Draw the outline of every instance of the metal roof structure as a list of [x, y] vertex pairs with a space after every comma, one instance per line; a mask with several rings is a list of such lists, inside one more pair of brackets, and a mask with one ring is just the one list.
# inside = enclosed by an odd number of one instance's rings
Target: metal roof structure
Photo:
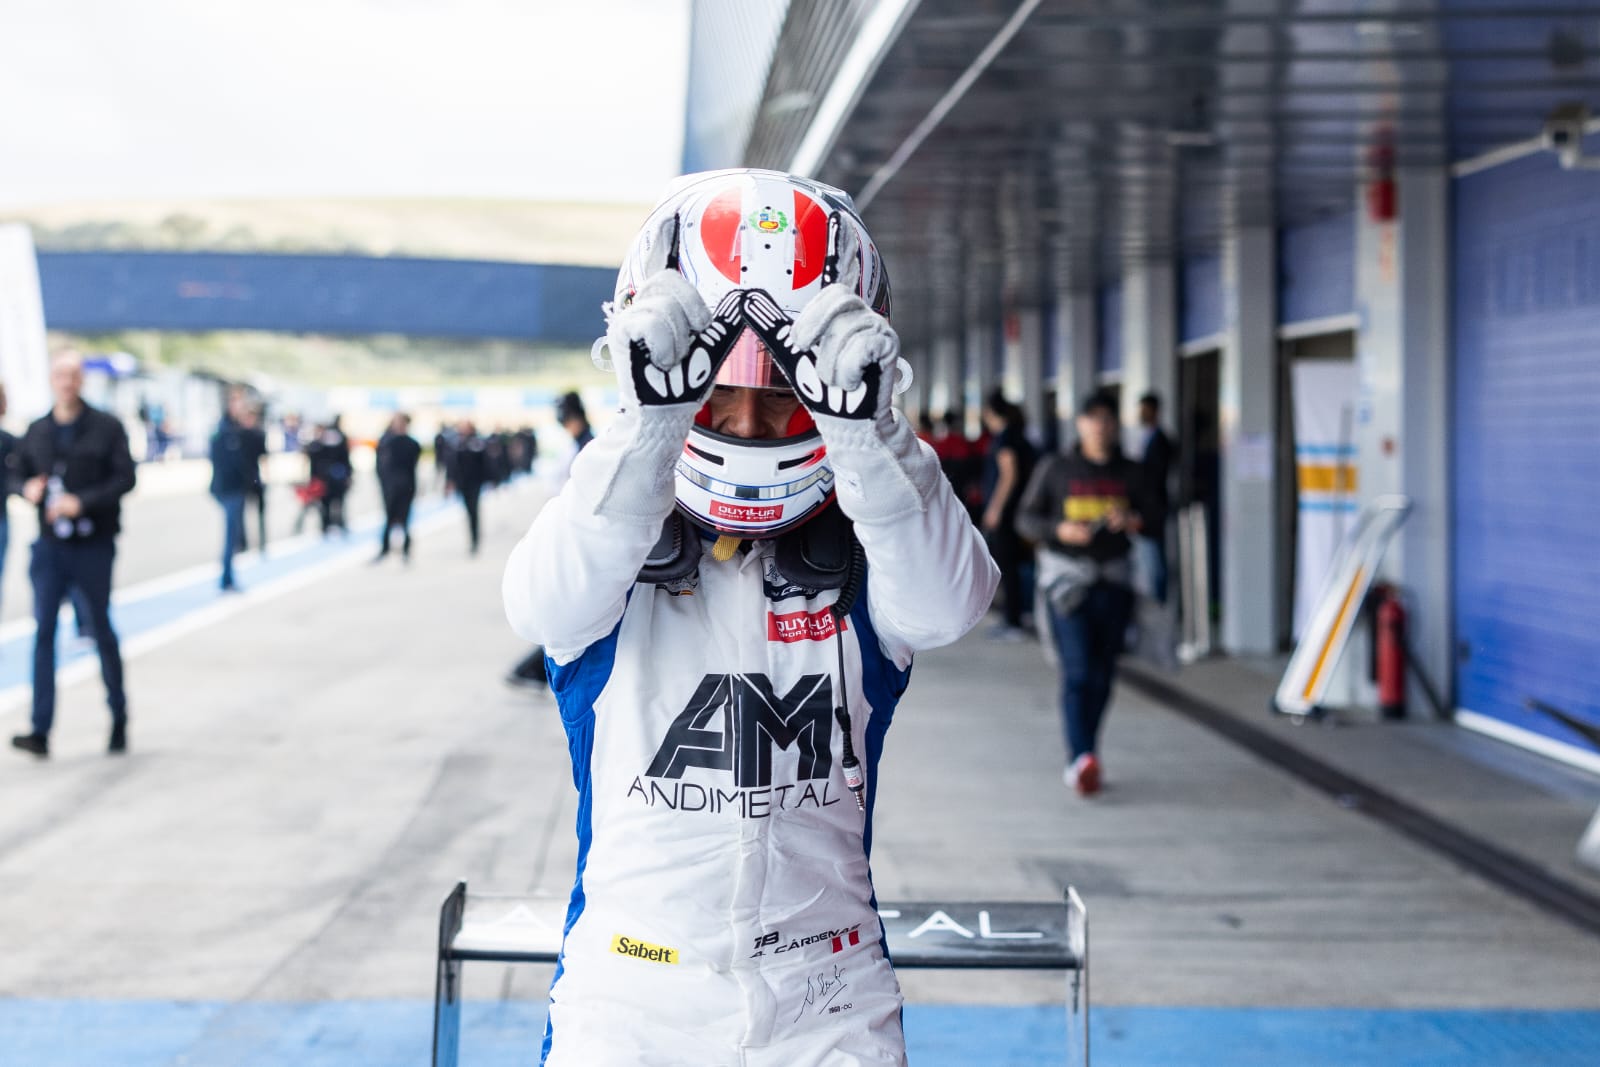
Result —
[[1560, 105], [1585, 104], [1600, 112], [1600, 0], [1560, 3], [1496, 0], [793, 0], [787, 8], [742, 158], [724, 162], [806, 171], [853, 194], [896, 273], [897, 320], [920, 330], [946, 327], [963, 303], [987, 319], [999, 309], [972, 307], [973, 300], [1014, 304], [1049, 299], [1040, 289], [1091, 286], [1136, 259], [1215, 253], [1233, 225], [1296, 225], [1352, 208], [1364, 182], [1415, 167], [1442, 168], [1539, 135], [1546, 117]]

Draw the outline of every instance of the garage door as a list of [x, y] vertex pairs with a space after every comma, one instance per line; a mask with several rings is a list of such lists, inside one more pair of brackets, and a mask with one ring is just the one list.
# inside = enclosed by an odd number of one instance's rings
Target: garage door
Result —
[[1459, 652], [1457, 682], [1463, 721], [1600, 768], [1600, 748], [1583, 726], [1600, 731], [1600, 172], [1564, 172], [1544, 153], [1461, 178], [1455, 182], [1454, 416], [1455, 604]]

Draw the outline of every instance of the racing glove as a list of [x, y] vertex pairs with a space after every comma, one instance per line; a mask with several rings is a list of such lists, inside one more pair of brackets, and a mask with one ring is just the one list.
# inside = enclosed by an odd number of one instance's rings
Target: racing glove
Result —
[[741, 294], [731, 293], [713, 314], [695, 288], [674, 267], [677, 219], [669, 216], [654, 236], [649, 253], [652, 270], [626, 305], [610, 313], [606, 339], [617, 374], [622, 409], [610, 435], [620, 439], [617, 447], [600, 449], [597, 455], [613, 459], [604, 472], [587, 472], [597, 486], [594, 513], [609, 518], [658, 524], [671, 512], [674, 501], [673, 471], [697, 412], [713, 386], [717, 372], [741, 326]]
[[847, 244], [840, 249], [841, 273], [790, 323], [780, 307], [766, 292], [751, 291], [745, 301], [745, 317], [766, 345], [818, 426], [837, 480], [838, 500], [846, 515], [858, 523], [881, 522], [925, 509], [941, 475], [935, 455], [921, 447], [909, 424], [891, 406], [899, 354], [898, 334], [855, 293], [860, 266], [848, 229], [843, 230]]

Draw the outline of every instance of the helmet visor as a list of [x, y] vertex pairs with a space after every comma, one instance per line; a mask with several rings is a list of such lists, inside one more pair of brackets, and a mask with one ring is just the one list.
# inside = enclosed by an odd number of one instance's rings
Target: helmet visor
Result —
[[717, 374], [716, 385], [749, 388], [790, 388], [789, 383], [773, 360], [769, 351], [752, 330], [746, 327], [741, 332]]

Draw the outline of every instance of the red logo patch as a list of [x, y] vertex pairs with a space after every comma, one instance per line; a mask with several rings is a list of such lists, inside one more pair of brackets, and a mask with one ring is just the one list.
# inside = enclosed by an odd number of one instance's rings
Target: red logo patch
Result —
[[859, 931], [852, 930], [847, 935], [840, 937], [834, 937], [832, 940], [832, 953], [841, 953], [847, 945], [854, 946], [859, 945], [860, 939]]
[[775, 521], [782, 517], [784, 510], [783, 505], [758, 506], [754, 505], [732, 505], [713, 499], [710, 503], [710, 510], [713, 517], [741, 523], [761, 523]]
[[[802, 641], [822, 641], [833, 637], [835, 633], [835, 621], [830, 609], [824, 609], [814, 613], [799, 611], [780, 615], [769, 612], [769, 640], [784, 643], [792, 643]], [[847, 625], [842, 624], [841, 629], [847, 629]]]

